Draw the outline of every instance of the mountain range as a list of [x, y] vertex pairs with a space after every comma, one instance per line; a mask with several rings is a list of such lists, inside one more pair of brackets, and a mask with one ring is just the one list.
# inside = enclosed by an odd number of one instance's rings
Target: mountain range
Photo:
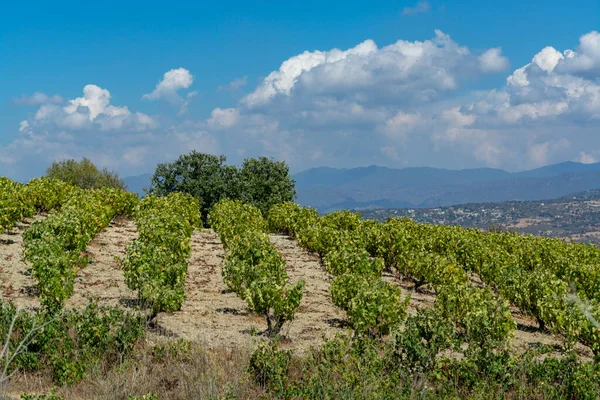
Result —
[[[455, 170], [441, 169], [426, 167], [416, 167], [397, 169], [375, 166], [344, 169], [325, 167], [312, 168], [294, 175], [297, 191], [297, 202], [304, 206], [316, 207], [321, 213], [341, 209], [406, 208], [439, 207], [466, 203], [495, 202], [511, 200], [538, 200], [551, 199], [582, 191], [600, 188], [600, 163], [585, 164], [574, 162], [565, 162], [531, 170], [511, 173], [500, 169], [486, 168]], [[149, 186], [151, 174], [146, 174], [123, 179], [130, 190], [141, 194], [143, 187]]]

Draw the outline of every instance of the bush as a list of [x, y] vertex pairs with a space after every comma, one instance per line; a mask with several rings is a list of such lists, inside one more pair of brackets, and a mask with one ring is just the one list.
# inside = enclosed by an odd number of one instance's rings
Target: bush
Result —
[[268, 216], [269, 211], [274, 205], [293, 200], [296, 194], [295, 181], [290, 177], [289, 168], [284, 161], [276, 161], [265, 157], [261, 157], [257, 159], [253, 158], [245, 159], [239, 172], [239, 181], [241, 184], [241, 199], [245, 202], [253, 205], [259, 209], [264, 216]]
[[277, 341], [270, 343], [261, 342], [250, 358], [248, 370], [253, 377], [256, 383], [262, 387], [267, 387], [270, 391], [279, 392], [283, 391], [288, 381], [288, 371], [292, 356], [291, 352], [284, 350], [278, 350]]
[[51, 166], [46, 170], [46, 176], [52, 179], [57, 179], [78, 187], [85, 189], [101, 188], [106, 187], [111, 187], [125, 190], [125, 185], [123, 181], [116, 172], [110, 171], [105, 168], [100, 170], [88, 159], [84, 157], [80, 162], [73, 159], [65, 160], [58, 162], [53, 162]]
[[292, 200], [295, 195], [294, 181], [290, 177], [288, 168], [284, 161], [279, 162], [263, 157], [256, 159], [251, 158], [245, 160], [241, 168], [225, 164], [226, 157], [193, 152], [180, 156], [175, 162], [159, 164], [151, 180], [150, 193], [163, 196], [173, 192], [181, 192], [190, 194], [200, 202], [202, 215], [204, 221], [214, 205], [224, 199], [240, 200], [257, 207], [265, 217], [270, 208], [277, 203]]
[[[23, 371], [35, 371], [47, 366], [52, 372], [53, 380], [60, 384], [72, 384], [82, 379], [102, 359], [114, 363], [132, 351], [135, 344], [144, 335], [146, 321], [143, 317], [130, 314], [116, 308], [101, 307], [91, 301], [82, 311], [72, 311], [56, 314], [42, 310], [37, 312], [25, 311], [17, 311], [12, 304], [0, 301], [0, 344], [8, 343], [8, 352], [0, 353], [0, 360], [3, 369], [6, 365], [6, 357], [10, 354], [7, 371], [9, 375], [16, 369]], [[3, 377], [0, 370], [0, 384]]]

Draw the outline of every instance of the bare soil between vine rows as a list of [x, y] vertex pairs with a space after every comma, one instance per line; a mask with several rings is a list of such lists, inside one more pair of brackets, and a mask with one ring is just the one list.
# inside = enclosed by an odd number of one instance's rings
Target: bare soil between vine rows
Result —
[[[180, 312], [158, 313], [147, 339], [153, 342], [182, 338], [202, 343], [210, 348], [247, 348], [262, 338], [261, 334], [267, 327], [264, 317], [250, 313], [245, 303], [234, 294], [227, 291], [221, 275], [224, 250], [216, 234], [209, 229], [194, 232], [192, 239], [192, 251], [185, 287], [187, 298]], [[302, 249], [294, 239], [280, 235], [271, 235], [271, 241], [285, 258], [290, 281], [305, 280], [306, 284], [302, 301], [294, 322], [284, 325], [282, 346], [302, 352], [323, 342], [323, 338], [349, 332], [344, 313], [333, 305], [329, 293], [330, 277], [322, 267], [318, 256]], [[134, 310], [137, 304], [136, 293], [126, 287], [119, 260], [124, 256], [127, 244], [137, 237], [135, 226], [130, 219], [116, 219], [90, 243], [86, 251], [91, 263], [79, 272], [75, 282], [74, 293], [66, 306], [70, 308], [81, 308], [92, 298], [102, 304]], [[0, 234], [0, 298], [12, 301], [16, 306], [32, 309], [39, 307], [35, 283], [22, 259], [22, 233], [33, 220], [19, 224], [10, 234]], [[562, 343], [561, 337], [538, 331], [536, 321], [513, 308], [513, 316], [518, 326], [511, 344], [515, 351], [522, 351], [533, 346], [546, 345], [559, 347]], [[414, 292], [412, 282], [385, 273], [384, 278], [400, 287], [404, 296], [411, 295], [408, 313], [414, 313], [418, 308], [432, 306], [436, 295], [426, 289]], [[587, 347], [578, 345], [577, 350], [584, 359], [592, 356]], [[473, 284], [480, 284], [478, 277], [473, 276]]]

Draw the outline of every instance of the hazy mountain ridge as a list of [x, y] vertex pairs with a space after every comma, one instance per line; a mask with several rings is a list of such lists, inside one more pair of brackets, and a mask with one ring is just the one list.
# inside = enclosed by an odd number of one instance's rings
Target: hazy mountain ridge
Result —
[[396, 169], [374, 166], [349, 169], [339, 169], [323, 167], [308, 170], [295, 175], [298, 192], [297, 202], [302, 205], [316, 207], [322, 212], [345, 208], [393, 208], [416, 207], [436, 207], [467, 203], [494, 202], [514, 200], [539, 200], [556, 198], [577, 192], [600, 188], [600, 163], [588, 164], [573, 162], [565, 162], [528, 171], [512, 173], [498, 169], [486, 168], [459, 170], [438, 169], [429, 167]]

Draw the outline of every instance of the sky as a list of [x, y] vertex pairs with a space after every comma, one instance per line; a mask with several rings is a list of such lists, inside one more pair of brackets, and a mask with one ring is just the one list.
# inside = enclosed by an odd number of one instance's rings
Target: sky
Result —
[[9, 2], [0, 14], [0, 174], [23, 181], [42, 174], [54, 160], [85, 157], [124, 176], [153, 172], [158, 162], [169, 162], [193, 150], [226, 156], [229, 163], [238, 164], [248, 157], [266, 156], [287, 162], [293, 172], [320, 166], [351, 168], [376, 164], [396, 168], [426, 166], [455, 169], [489, 167], [517, 171], [569, 160], [588, 163], [600, 161], [600, 4], [597, 0], [563, 1], [359, 1], [343, 0], [290, 2], [274, 1], [168, 2], [106, 1], [101, 2], [59, 1]]

